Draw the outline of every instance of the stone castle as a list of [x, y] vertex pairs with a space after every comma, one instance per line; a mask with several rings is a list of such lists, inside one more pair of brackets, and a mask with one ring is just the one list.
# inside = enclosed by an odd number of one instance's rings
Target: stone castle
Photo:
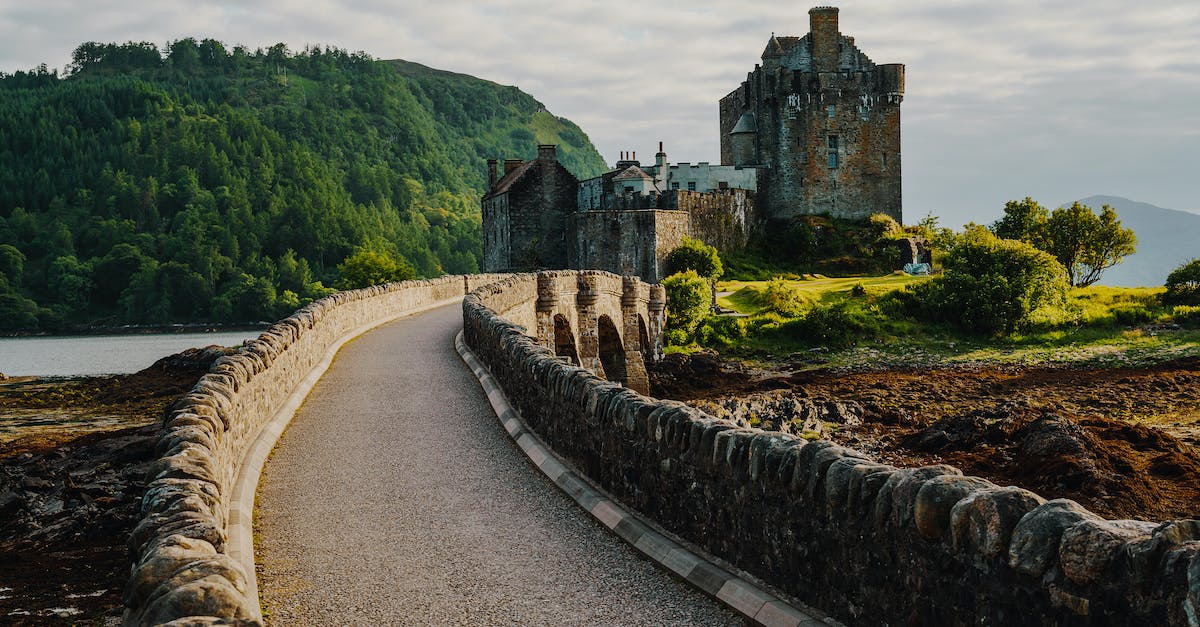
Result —
[[555, 145], [541, 145], [533, 161], [514, 159], [488, 161], [488, 190], [482, 200], [484, 272], [502, 272], [541, 269], [601, 269], [656, 282], [665, 276], [665, 256], [689, 235], [725, 251], [745, 248], [752, 231], [767, 223], [806, 214], [825, 214], [858, 220], [882, 212], [901, 221], [900, 105], [904, 89], [903, 64], [876, 65], [855, 46], [854, 39], [838, 32], [838, 8], [817, 7], [810, 10], [810, 32], [802, 37], [770, 37], [761, 59], [741, 86], [720, 100], [721, 164], [668, 163], [661, 142], [653, 164], [642, 164], [633, 153], [623, 153], [613, 170], [582, 182], [557, 161]]

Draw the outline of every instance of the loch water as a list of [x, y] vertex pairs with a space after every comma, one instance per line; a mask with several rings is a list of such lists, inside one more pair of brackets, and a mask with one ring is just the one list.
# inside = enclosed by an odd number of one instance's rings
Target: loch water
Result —
[[0, 338], [0, 373], [10, 376], [83, 376], [132, 373], [144, 369], [163, 357], [191, 348], [211, 345], [236, 346], [259, 335], [260, 331], [239, 331], [72, 336]]

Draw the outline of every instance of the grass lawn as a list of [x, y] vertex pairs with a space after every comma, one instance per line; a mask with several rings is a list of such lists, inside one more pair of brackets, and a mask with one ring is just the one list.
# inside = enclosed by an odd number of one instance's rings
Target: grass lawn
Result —
[[672, 349], [689, 353], [704, 344], [730, 356], [752, 362], [805, 364], [809, 367], [947, 367], [981, 365], [1074, 365], [1092, 367], [1134, 367], [1183, 357], [1200, 356], [1200, 333], [1195, 312], [1165, 308], [1158, 301], [1163, 288], [1127, 288], [1100, 286], [1072, 289], [1065, 305], [1036, 313], [1022, 331], [1002, 338], [983, 337], [945, 324], [923, 322], [899, 313], [889, 305], [889, 292], [930, 279], [897, 274], [872, 277], [829, 278], [817, 275], [784, 281], [792, 295], [789, 308], [772, 307], [768, 281], [719, 281], [719, 305], [744, 316], [738, 320], [712, 319], [697, 332], [698, 344]]

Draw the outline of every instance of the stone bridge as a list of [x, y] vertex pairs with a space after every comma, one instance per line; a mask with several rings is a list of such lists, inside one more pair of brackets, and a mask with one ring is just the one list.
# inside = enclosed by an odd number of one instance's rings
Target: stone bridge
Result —
[[[166, 417], [130, 549], [134, 559], [124, 595], [128, 625], [260, 624], [259, 569], [271, 618], [283, 624], [488, 623], [734, 623], [738, 618], [680, 583], [686, 581], [761, 624], [828, 625], [820, 615], [782, 603], [790, 595], [854, 624], [1140, 624], [1200, 626], [1200, 521], [1107, 521], [1074, 503], [988, 482], [944, 465], [900, 469], [831, 443], [741, 427], [678, 402], [645, 397], [645, 362], [659, 356], [665, 305], [662, 289], [602, 272], [566, 271], [521, 275], [446, 277], [338, 293], [301, 309], [214, 366]], [[681, 548], [690, 543], [783, 591], [773, 597]], [[611, 544], [620, 537], [680, 577], [676, 579]], [[563, 504], [568, 496], [612, 530], [609, 535]], [[459, 331], [469, 371], [450, 344]], [[534, 465], [562, 490], [528, 476]], [[654, 519], [647, 523], [622, 510], [619, 502]], [[260, 487], [260, 470], [274, 447], [274, 455]], [[251, 541], [261, 529], [261, 562]]]
[[[547, 271], [538, 273], [535, 281], [527, 274], [507, 287], [518, 299], [506, 314], [510, 321], [525, 327], [538, 342], [571, 364], [584, 367], [602, 377], [644, 394], [650, 393], [645, 363], [661, 359], [666, 300], [664, 289], [658, 285], [649, 285], [632, 276], [623, 277], [600, 271]], [[536, 288], [536, 296], [529, 291], [530, 286]]]

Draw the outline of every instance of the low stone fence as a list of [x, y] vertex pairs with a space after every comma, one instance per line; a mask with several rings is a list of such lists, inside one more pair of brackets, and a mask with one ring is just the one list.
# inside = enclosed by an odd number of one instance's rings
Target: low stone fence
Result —
[[645, 397], [562, 361], [503, 316], [534, 296], [534, 278], [520, 275], [474, 291], [463, 300], [464, 339], [504, 389], [527, 423], [548, 443], [594, 481], [673, 532], [812, 605], [855, 624], [1081, 624], [1198, 625], [1200, 613], [1200, 521], [1147, 522], [1103, 519], [1069, 500], [1047, 501], [1024, 489], [997, 486], [946, 465], [901, 469], [872, 461], [867, 455], [824, 441], [810, 442], [776, 432], [740, 428], [677, 402]]
[[331, 348], [356, 331], [404, 313], [458, 297], [479, 286], [500, 279], [500, 275], [474, 275], [398, 283], [338, 293], [308, 305], [274, 325], [235, 354], [217, 360], [208, 374], [167, 414], [157, 449], [160, 458], [151, 466], [142, 505], [142, 517], [128, 542], [133, 560], [131, 576], [125, 588], [125, 625], [154, 625], [181, 619], [187, 624], [259, 623], [258, 602], [252, 595], [254, 574], [229, 555], [226, 547], [233, 487], [248, 449], [302, 381], [322, 362]]

